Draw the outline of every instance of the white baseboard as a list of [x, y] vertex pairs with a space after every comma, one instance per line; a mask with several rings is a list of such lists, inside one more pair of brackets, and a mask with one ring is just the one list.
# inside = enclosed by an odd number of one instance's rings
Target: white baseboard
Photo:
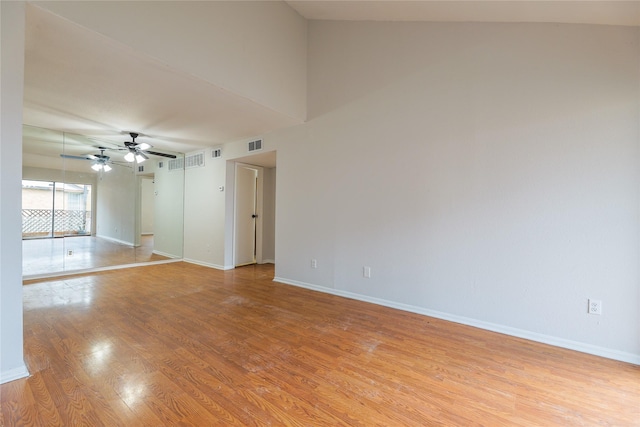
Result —
[[414, 306], [359, 294], [325, 287], [275, 276], [274, 281], [334, 295], [366, 302], [449, 321], [490, 331], [504, 334], [567, 349], [633, 364], [640, 365], [640, 355], [607, 348], [561, 338], [488, 322]]
[[182, 259], [182, 258], [175, 256], [177, 255], [166, 253], [161, 251], [153, 250], [152, 253], [158, 255], [163, 256], [168, 258], [177, 259]]
[[134, 246], [136, 245], [132, 242], [128, 242], [117, 239], [111, 237], [100, 235], [96, 235], [95, 237], [110, 241], [114, 243], [116, 243], [128, 246]]
[[210, 268], [218, 269], [219, 270], [229, 270], [234, 268], [236, 267], [230, 266], [225, 266], [199, 261], [187, 258], [184, 258], [183, 261], [186, 262]]
[[137, 267], [141, 267], [153, 265], [164, 264], [183, 261], [179, 258], [173, 258], [173, 259], [144, 262], [129, 264], [84, 269], [70, 270], [51, 273], [28, 275], [23, 275], [23, 280], [30, 280], [51, 278], [75, 275], [106, 271]]
[[[184, 258], [183, 261], [186, 262], [202, 266], [216, 269], [221, 270], [231, 270], [236, 268], [236, 266], [230, 265], [225, 266], [196, 260], [188, 258]], [[261, 260], [263, 261], [259, 264], [265, 264], [270, 263], [274, 264], [276, 262], [273, 260]]]
[[27, 377], [29, 376], [29, 372], [25, 364], [13, 369], [6, 371], [0, 372], [0, 384], [4, 384], [4, 383]]

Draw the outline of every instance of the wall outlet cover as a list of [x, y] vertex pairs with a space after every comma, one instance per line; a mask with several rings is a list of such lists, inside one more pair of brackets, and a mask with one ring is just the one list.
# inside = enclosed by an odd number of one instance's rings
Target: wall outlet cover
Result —
[[602, 313], [602, 301], [593, 299], [589, 299], [588, 302], [588, 313], [590, 314], [597, 315], [601, 315]]

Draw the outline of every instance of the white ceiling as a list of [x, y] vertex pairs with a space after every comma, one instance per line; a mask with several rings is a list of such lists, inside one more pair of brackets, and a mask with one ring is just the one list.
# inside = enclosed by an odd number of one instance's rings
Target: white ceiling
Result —
[[415, 0], [411, 1], [399, 0], [323, 0], [294, 0], [286, 2], [302, 16], [310, 20], [392, 21], [447, 22], [528, 22], [594, 24], [640, 26], [640, 1], [620, 1], [606, 0], [602, 1], [564, 0], [560, 1], [550, 0], [466, 0]]
[[[128, 139], [128, 131], [140, 132], [139, 142], [148, 142], [158, 151], [188, 152], [230, 141], [248, 138], [297, 123], [291, 118], [249, 100], [228, 92], [208, 82], [167, 66], [115, 41], [56, 16], [30, 4], [27, 9], [25, 65], [24, 124], [85, 135], [94, 139], [93, 147], [85, 148], [81, 143], [68, 145], [67, 152], [76, 155], [94, 153], [96, 145], [119, 144]], [[612, 1], [411, 1], [388, 0], [380, 1], [287, 1], [289, 5], [307, 19], [399, 21], [554, 22], [632, 25], [640, 25], [640, 1], [618, 2]], [[48, 151], [57, 152], [46, 138], [25, 139], [25, 151], [48, 155]]]
[[[66, 144], [65, 153], [74, 155], [96, 154], [95, 146], [115, 146], [131, 139], [128, 134], [132, 131], [141, 134], [136, 142], [147, 142], [154, 146], [154, 151], [188, 152], [230, 141], [253, 137], [275, 129], [294, 125], [298, 121], [179, 70], [172, 69], [150, 57], [137, 54], [133, 49], [31, 5], [27, 10], [25, 61], [24, 122], [27, 125], [85, 135], [93, 139], [91, 147], [84, 147], [80, 144]], [[60, 148], [51, 143], [57, 138], [48, 135], [45, 139], [42, 132], [25, 131], [24, 152], [48, 155], [59, 153]], [[29, 138], [38, 133], [38, 138]]]

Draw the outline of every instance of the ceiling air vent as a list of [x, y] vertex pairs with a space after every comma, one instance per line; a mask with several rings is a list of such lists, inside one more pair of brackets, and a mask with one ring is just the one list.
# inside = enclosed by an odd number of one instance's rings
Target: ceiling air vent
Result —
[[249, 152], [261, 150], [262, 148], [262, 140], [260, 139], [257, 140], [248, 142], [248, 150]]
[[181, 158], [171, 159], [168, 162], [168, 170], [171, 171], [180, 170], [184, 169], [184, 158], [180, 157]]
[[211, 152], [211, 157], [214, 158], [220, 158], [221, 156], [221, 148], [213, 148]]
[[198, 152], [196, 153], [190, 154], [185, 157], [185, 169], [200, 167], [204, 167], [204, 159], [205, 157], [204, 152]]

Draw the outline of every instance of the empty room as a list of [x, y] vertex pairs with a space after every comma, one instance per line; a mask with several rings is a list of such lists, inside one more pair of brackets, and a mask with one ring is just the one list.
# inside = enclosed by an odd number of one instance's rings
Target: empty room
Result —
[[640, 1], [515, 1], [65, 1], [1, 2], [0, 240], [0, 425], [102, 425], [497, 426], [640, 425]]

